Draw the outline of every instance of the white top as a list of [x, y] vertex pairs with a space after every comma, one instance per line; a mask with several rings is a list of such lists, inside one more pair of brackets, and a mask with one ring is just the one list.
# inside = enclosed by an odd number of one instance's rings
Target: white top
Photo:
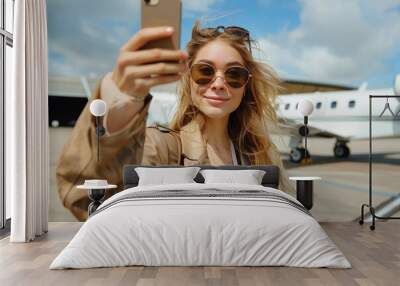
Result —
[[307, 181], [320, 180], [323, 178], [319, 177], [308, 177], [304, 176], [302, 177], [289, 177], [290, 180], [299, 181]]

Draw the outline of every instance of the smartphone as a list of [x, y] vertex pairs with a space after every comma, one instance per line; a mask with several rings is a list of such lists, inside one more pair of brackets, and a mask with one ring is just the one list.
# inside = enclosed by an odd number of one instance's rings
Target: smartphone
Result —
[[181, 12], [182, 9], [181, 0], [141, 0], [141, 27], [143, 28], [147, 27], [164, 26], [170, 26], [174, 28], [174, 32], [172, 37], [168, 37], [150, 42], [145, 45], [142, 49], [156, 48], [169, 49], [179, 49], [180, 47]]

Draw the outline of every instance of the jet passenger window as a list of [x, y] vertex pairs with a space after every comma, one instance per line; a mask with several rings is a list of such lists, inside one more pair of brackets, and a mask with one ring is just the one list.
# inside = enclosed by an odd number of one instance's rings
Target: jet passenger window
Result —
[[285, 105], [285, 110], [288, 110], [290, 108], [290, 104], [288, 103], [286, 104]]
[[355, 100], [351, 100], [351, 102], [350, 100], [348, 104], [349, 108], [354, 108], [355, 106], [355, 102], [356, 104]]
[[322, 102], [317, 102], [316, 107], [316, 109], [320, 109], [322, 105]]
[[298, 110], [298, 107], [299, 103], [297, 103], [296, 106], [296, 110]]
[[332, 103], [331, 101], [331, 108], [334, 109], [337, 107], [337, 101], [333, 101]]

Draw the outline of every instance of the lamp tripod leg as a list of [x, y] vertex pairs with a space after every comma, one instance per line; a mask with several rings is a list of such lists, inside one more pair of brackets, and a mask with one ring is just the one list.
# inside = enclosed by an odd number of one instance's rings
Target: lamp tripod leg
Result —
[[96, 128], [97, 144], [97, 160], [99, 163], [99, 152], [100, 144], [99, 140], [100, 142], [99, 125], [99, 118], [100, 117], [96, 116]]
[[305, 153], [304, 151], [305, 155], [304, 153], [305, 163], [309, 162], [308, 161], [307, 146], [307, 125], [305, 125]]

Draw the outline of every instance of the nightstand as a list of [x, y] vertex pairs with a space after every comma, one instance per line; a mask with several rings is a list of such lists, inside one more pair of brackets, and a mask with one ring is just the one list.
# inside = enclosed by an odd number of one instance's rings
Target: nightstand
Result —
[[297, 200], [303, 204], [306, 209], [310, 210], [313, 206], [313, 181], [317, 180], [321, 180], [321, 177], [289, 177], [290, 180], [296, 181], [296, 196]]
[[[91, 202], [88, 207], [88, 214], [89, 216], [96, 211], [96, 210], [100, 205], [105, 196], [107, 190], [117, 188], [117, 185], [111, 185], [107, 183], [103, 184], [99, 184], [98, 182], [103, 181], [104, 183], [104, 180], [87, 180], [86, 179], [85, 184], [77, 186], [78, 189], [83, 189], [88, 191], [88, 196], [91, 201]], [[88, 183], [88, 181], [96, 181], [94, 184]]]

